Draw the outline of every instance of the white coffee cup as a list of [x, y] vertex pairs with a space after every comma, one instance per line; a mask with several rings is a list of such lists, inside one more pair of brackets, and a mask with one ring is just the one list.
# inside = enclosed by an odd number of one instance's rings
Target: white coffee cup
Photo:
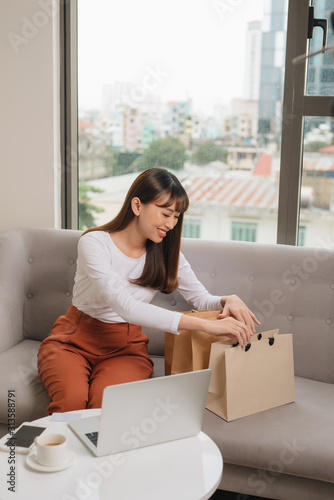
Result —
[[34, 441], [36, 448], [36, 457], [38, 463], [44, 466], [48, 466], [52, 467], [61, 465], [65, 463], [68, 456], [68, 451], [67, 440], [66, 436], [59, 434], [47, 434], [47, 433], [36, 437]]

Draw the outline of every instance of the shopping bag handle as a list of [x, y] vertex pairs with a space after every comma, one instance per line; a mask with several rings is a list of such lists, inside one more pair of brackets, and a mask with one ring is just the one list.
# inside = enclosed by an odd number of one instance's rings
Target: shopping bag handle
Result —
[[[269, 342], [270, 347], [271, 346], [273, 345], [275, 341], [275, 337], [273, 336], [274, 337], [270, 337], [268, 338]], [[258, 340], [261, 340], [262, 339], [262, 335], [260, 332], [257, 336]]]
[[[245, 352], [247, 352], [251, 347], [251, 343], [248, 343], [245, 347]], [[239, 345], [239, 342], [237, 342], [233, 344], [232, 343], [232, 347], [235, 347]]]
[[[269, 337], [268, 340], [270, 346], [272, 346], [273, 345], [275, 341], [275, 337]], [[246, 352], [251, 348], [252, 344], [250, 343], [248, 343], [245, 347], [245, 352]], [[257, 337], [259, 341], [260, 340], [262, 339], [262, 335], [260, 332]], [[239, 345], [239, 342], [237, 342], [232, 344], [232, 347], [235, 347]]]

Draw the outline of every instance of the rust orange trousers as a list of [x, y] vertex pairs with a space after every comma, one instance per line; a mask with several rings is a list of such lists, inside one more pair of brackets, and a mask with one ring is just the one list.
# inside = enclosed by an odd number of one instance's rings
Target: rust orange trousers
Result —
[[59, 412], [89, 408], [101, 408], [103, 390], [106, 386], [149, 378], [153, 371], [153, 363], [148, 354], [147, 346], [148, 339], [139, 326], [127, 323], [121, 323], [111, 324], [102, 322], [83, 313], [71, 305], [66, 314], [58, 318], [53, 326], [50, 336], [43, 340], [38, 353], [38, 371], [50, 398], [48, 413]]

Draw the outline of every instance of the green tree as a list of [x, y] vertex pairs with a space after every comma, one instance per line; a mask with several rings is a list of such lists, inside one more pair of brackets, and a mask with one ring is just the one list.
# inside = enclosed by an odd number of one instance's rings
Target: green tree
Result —
[[91, 199], [88, 194], [89, 192], [100, 193], [104, 191], [100, 189], [86, 184], [79, 184], [79, 198], [78, 205], [79, 225], [79, 229], [83, 230], [97, 226], [94, 217], [94, 213], [101, 213], [105, 210], [90, 203]]
[[149, 147], [144, 153], [138, 164], [140, 171], [155, 167], [164, 167], [168, 169], [178, 170], [182, 169], [186, 160], [186, 149], [179, 139], [169, 136], [163, 139], [153, 140]]
[[304, 150], [306, 152], [317, 152], [321, 149], [329, 145], [325, 140], [323, 141], [319, 141], [319, 140], [317, 141], [312, 141], [305, 145]]
[[226, 162], [228, 153], [227, 150], [216, 145], [211, 141], [209, 141], [199, 146], [197, 150], [193, 153], [192, 158], [192, 162], [198, 165], [204, 165], [210, 162], [219, 161]]
[[138, 152], [127, 151], [121, 152], [117, 151], [114, 155], [113, 175], [117, 176], [118, 175], [122, 175], [130, 173], [135, 172], [137, 167], [137, 161], [139, 156]]

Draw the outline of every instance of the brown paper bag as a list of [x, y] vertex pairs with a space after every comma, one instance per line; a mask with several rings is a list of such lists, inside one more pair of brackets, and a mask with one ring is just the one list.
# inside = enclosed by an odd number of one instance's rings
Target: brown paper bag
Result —
[[[190, 331], [184, 330], [177, 335], [167, 332], [165, 334], [165, 374], [168, 375], [204, 369], [208, 368], [210, 355], [211, 343], [229, 338], [224, 336], [214, 336], [198, 330]], [[218, 316], [223, 310], [203, 310], [199, 311], [193, 310], [183, 313], [198, 317], [202, 319], [214, 320], [218, 319]]]
[[208, 409], [224, 419], [230, 421], [295, 401], [294, 384], [294, 370], [292, 334], [278, 334], [278, 329], [252, 336], [252, 340], [248, 349], [239, 345], [233, 347], [233, 341], [223, 341], [212, 344], [211, 349], [209, 367], [212, 371], [206, 407]]

